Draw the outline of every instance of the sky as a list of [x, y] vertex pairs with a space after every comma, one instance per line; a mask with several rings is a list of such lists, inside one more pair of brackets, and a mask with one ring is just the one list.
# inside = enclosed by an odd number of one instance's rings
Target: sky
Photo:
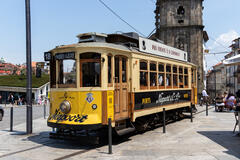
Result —
[[[88, 32], [111, 33], [115, 33], [119, 31], [124, 32], [132, 32], [134, 30], [114, 15], [101, 4], [99, 0], [31, 0], [32, 54], [32, 61], [43, 61], [43, 53], [59, 45], [77, 43], [76, 35]], [[211, 53], [230, 51], [229, 47], [233, 39], [240, 36], [240, 22], [237, 17], [240, 4], [240, 0], [204, 0], [203, 20], [205, 28], [204, 28], [208, 33], [210, 39], [205, 45], [208, 50], [209, 48]], [[0, 0], [0, 58], [2, 57], [8, 62], [16, 64], [21, 64], [26, 62], [25, 17], [25, 0]], [[135, 28], [146, 36], [150, 34], [155, 27], [155, 16], [154, 12], [155, 8], [155, 0], [101, 0], [106, 4], [126, 21]], [[208, 68], [217, 63], [223, 58], [224, 54], [209, 54], [211, 55], [206, 55], [207, 67]]]

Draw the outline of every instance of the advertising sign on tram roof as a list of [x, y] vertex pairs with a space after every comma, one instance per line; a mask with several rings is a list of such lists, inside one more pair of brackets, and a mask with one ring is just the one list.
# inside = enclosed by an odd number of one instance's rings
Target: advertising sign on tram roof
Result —
[[152, 40], [140, 37], [139, 38], [139, 50], [142, 52], [148, 53], [160, 56], [171, 58], [183, 61], [187, 61], [187, 52], [181, 50], [176, 48], [172, 47], [166, 45]]

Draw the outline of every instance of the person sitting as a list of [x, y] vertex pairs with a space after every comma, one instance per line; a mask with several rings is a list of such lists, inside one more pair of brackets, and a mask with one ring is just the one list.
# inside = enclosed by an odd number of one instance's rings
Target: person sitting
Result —
[[231, 111], [232, 109], [233, 111], [236, 101], [236, 100], [235, 96], [231, 93], [230, 92], [226, 98], [226, 108]]
[[218, 111], [222, 112], [225, 105], [224, 102], [224, 98], [222, 94], [220, 93], [218, 93], [218, 95], [215, 100], [216, 100], [216, 106], [215, 110]]

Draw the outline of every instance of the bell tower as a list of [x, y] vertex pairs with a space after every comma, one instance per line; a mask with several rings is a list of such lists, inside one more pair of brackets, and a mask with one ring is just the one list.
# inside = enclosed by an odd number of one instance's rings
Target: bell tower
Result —
[[201, 93], [204, 87], [203, 80], [204, 75], [203, 74], [203, 30], [204, 26], [203, 25], [202, 17], [203, 3], [202, 5], [203, 0], [157, 0], [156, 5], [155, 15], [156, 21], [156, 30], [155, 37], [161, 40], [166, 44], [185, 51], [188, 52], [188, 61], [198, 66], [198, 93]]

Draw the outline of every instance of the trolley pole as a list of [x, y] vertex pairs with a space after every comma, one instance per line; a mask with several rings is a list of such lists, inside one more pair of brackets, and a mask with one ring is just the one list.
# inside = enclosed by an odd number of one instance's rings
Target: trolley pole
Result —
[[166, 117], [165, 108], [163, 108], [163, 133], [166, 133]]
[[111, 118], [109, 118], [108, 121], [108, 138], [109, 144], [108, 148], [109, 150], [109, 154], [112, 154], [112, 129], [111, 122]]
[[27, 121], [26, 126], [27, 134], [31, 134], [32, 132], [32, 66], [31, 61], [32, 63], [31, 56], [31, 24], [30, 7], [30, 0], [25, 0], [26, 22], [26, 53], [27, 71], [27, 94], [26, 92], [27, 98], [27, 111], [26, 116]]
[[10, 112], [10, 132], [14, 131], [13, 130], [13, 107], [11, 107]]

